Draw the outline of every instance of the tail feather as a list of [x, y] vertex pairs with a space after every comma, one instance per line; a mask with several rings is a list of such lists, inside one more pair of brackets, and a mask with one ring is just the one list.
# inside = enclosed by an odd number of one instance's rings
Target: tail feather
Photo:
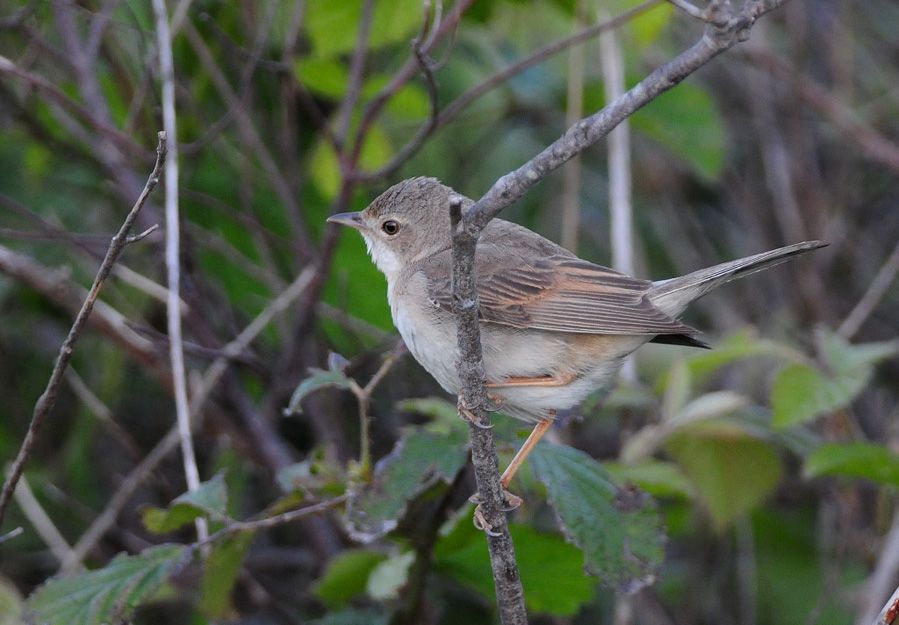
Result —
[[805, 241], [762, 253], [699, 270], [681, 277], [655, 282], [648, 295], [653, 304], [668, 315], [675, 317], [679, 315], [689, 303], [697, 299], [709, 291], [735, 279], [761, 271], [781, 263], [794, 256], [828, 245], [822, 241]]

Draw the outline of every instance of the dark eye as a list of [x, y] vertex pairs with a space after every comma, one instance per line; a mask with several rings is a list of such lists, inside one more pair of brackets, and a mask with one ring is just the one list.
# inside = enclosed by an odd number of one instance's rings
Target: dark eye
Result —
[[389, 235], [394, 235], [398, 232], [400, 227], [398, 222], [394, 220], [386, 220], [381, 227], [384, 232]]

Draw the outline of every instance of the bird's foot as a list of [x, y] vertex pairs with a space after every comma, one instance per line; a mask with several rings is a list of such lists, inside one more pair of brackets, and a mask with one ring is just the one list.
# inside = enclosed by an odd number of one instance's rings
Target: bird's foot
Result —
[[483, 429], [493, 429], [493, 423], [482, 423], [478, 417], [468, 408], [461, 397], [459, 397], [457, 403], [457, 409], [461, 418], [476, 427]]
[[[473, 523], [476, 528], [492, 536], [498, 536], [498, 533], [493, 532], [493, 525], [488, 522], [483, 507], [484, 502], [479, 492], [469, 497], [469, 501], [476, 504], [473, 516]], [[502, 513], [513, 511], [522, 505], [523, 499], [503, 488], [502, 490], [503, 500]]]

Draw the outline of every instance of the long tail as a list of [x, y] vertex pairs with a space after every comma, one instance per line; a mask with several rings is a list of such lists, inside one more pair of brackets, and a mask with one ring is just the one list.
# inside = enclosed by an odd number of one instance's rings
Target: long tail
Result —
[[805, 241], [762, 253], [699, 270], [681, 277], [655, 282], [648, 295], [654, 305], [672, 317], [678, 316], [688, 304], [715, 288], [735, 279], [758, 272], [786, 261], [792, 257], [830, 244], [822, 241]]

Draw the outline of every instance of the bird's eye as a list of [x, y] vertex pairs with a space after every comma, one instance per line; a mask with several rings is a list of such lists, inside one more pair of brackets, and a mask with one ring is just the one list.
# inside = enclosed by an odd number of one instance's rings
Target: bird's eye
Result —
[[384, 232], [389, 235], [395, 235], [399, 231], [400, 227], [398, 222], [394, 220], [386, 220], [381, 227]]

